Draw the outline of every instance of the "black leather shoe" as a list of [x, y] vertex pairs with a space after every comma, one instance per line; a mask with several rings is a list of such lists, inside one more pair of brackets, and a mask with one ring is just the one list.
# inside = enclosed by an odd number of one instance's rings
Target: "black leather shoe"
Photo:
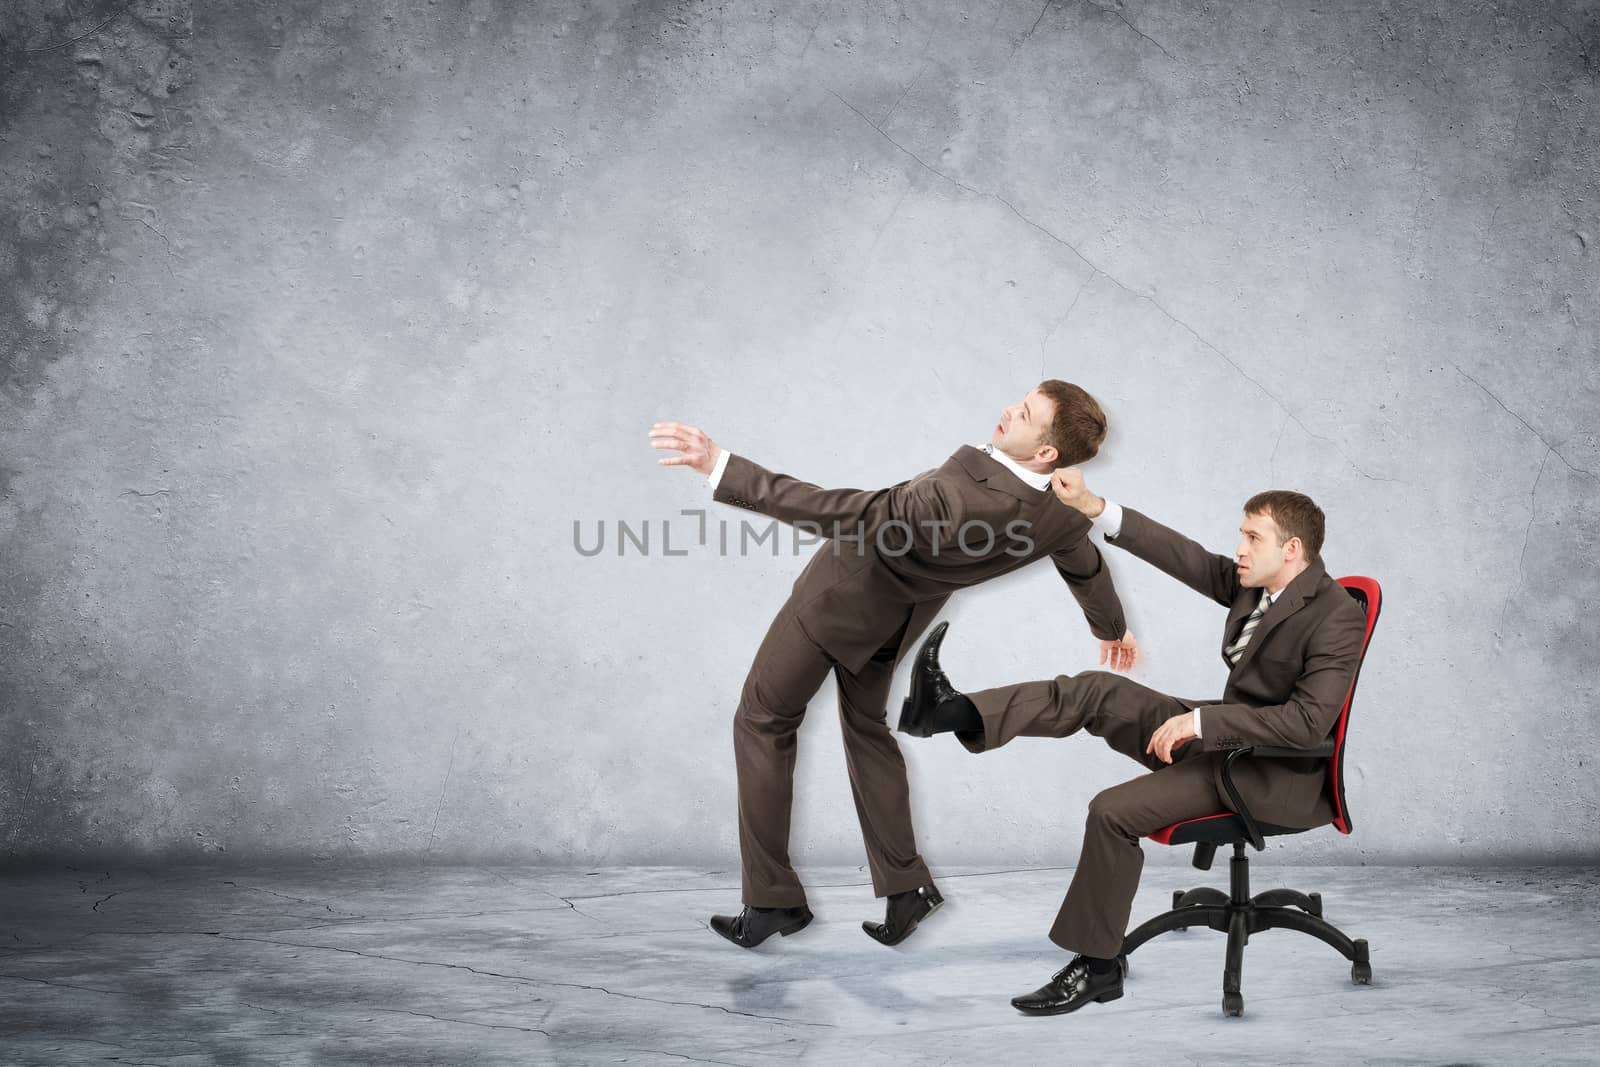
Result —
[[944, 901], [936, 886], [931, 884], [920, 888], [890, 895], [887, 899], [885, 921], [881, 923], [866, 921], [862, 923], [863, 930], [871, 937], [883, 944], [891, 946], [901, 943], [917, 928], [918, 924], [941, 906]]
[[919, 737], [929, 737], [950, 727], [936, 722], [935, 710], [943, 702], [962, 695], [953, 688], [938, 662], [939, 649], [948, 628], [947, 621], [936, 626], [917, 651], [912, 668], [909, 696], [904, 700], [896, 731]]
[[785, 937], [806, 928], [813, 918], [813, 913], [805, 906], [790, 908], [760, 908], [746, 906], [738, 916], [713, 915], [709, 924], [712, 930], [728, 940], [744, 948], [752, 948], [760, 944], [775, 933]]
[[1012, 998], [1011, 1003], [1018, 1010], [1029, 1015], [1052, 1015], [1072, 1012], [1090, 1002], [1108, 1002], [1123, 996], [1123, 975], [1120, 965], [1103, 974], [1092, 973], [1081, 955], [1075, 957], [1068, 966], [1055, 974], [1049, 983], [1031, 993]]

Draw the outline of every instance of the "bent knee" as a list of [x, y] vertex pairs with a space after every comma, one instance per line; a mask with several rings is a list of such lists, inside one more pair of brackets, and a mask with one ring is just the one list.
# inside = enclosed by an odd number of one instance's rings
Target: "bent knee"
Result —
[[752, 677], [746, 680], [734, 717], [734, 729], [736, 734], [744, 730], [764, 733], [781, 733], [796, 730], [804, 716], [806, 707], [781, 700], [765, 686]]
[[1086, 823], [1089, 829], [1109, 830], [1121, 836], [1135, 839], [1140, 836], [1132, 827], [1131, 813], [1118, 787], [1112, 787], [1102, 791], [1091, 800], [1087, 812]]

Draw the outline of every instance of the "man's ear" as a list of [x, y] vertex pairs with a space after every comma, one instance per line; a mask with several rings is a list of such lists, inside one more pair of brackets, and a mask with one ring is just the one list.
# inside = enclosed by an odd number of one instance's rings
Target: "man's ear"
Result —
[[1290, 538], [1283, 548], [1286, 561], [1297, 562], [1302, 561], [1305, 557], [1304, 546], [1299, 537], [1295, 536]]
[[1053, 466], [1059, 457], [1059, 452], [1054, 445], [1045, 445], [1036, 452], [1035, 459], [1042, 463]]

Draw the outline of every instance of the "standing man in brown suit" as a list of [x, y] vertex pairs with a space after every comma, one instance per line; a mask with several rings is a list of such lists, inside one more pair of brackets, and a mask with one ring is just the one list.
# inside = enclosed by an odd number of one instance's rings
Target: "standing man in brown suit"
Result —
[[905, 763], [886, 721], [886, 700], [895, 665], [953, 593], [1048, 556], [1074, 595], [1113, 669], [1129, 670], [1138, 654], [1108, 570], [1089, 538], [1091, 522], [1048, 492], [1053, 469], [1094, 457], [1105, 434], [1105, 418], [1096, 400], [1076, 385], [1049, 379], [1003, 411], [984, 450], [964, 445], [940, 467], [884, 490], [822, 489], [724, 451], [697, 428], [667, 421], [651, 428], [652, 446], [679, 452], [659, 462], [708, 475], [715, 499], [826, 535], [756, 652], [734, 717], [743, 909], [738, 916], [713, 916], [710, 928], [744, 948], [803, 929], [813, 918], [788, 852], [797, 731], [808, 703], [831, 671], [836, 678], [848, 771], [876, 897], [888, 897], [884, 923], [863, 922], [866, 933], [887, 945], [900, 942], [943, 901], [915, 842]]
[[[1279, 490], [1257, 494], [1246, 503], [1235, 558], [1215, 554], [1150, 518], [1089, 493], [1079, 471], [1057, 470], [1053, 486], [1056, 497], [1089, 519], [1107, 539], [1229, 609], [1220, 651], [1229, 673], [1221, 701], [1181, 700], [1100, 671], [961, 694], [952, 688], [937, 664], [942, 626], [919, 651], [899, 729], [922, 736], [949, 729], [973, 753], [996, 748], [1019, 736], [1063, 737], [1084, 729], [1154, 772], [1098, 793], [1089, 806], [1081, 857], [1050, 934], [1052, 942], [1077, 955], [1042, 988], [1011, 1001], [1027, 1014], [1057, 1014], [1122, 996], [1122, 975], [1117, 960], [1143, 863], [1139, 838], [1173, 823], [1230, 810], [1219, 772], [1225, 752], [1247, 745], [1311, 749], [1331, 733], [1352, 683], [1365, 627], [1364, 612], [1327, 573], [1320, 559], [1325, 515], [1309, 497]], [[1234, 772], [1239, 794], [1256, 818], [1285, 827], [1310, 828], [1333, 820], [1321, 760], [1246, 761]]]

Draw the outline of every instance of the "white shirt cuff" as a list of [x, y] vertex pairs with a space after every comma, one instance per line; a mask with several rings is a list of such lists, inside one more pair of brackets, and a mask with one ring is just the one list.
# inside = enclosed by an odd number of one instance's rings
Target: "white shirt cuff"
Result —
[[1099, 532], [1105, 539], [1114, 539], [1120, 534], [1123, 521], [1123, 508], [1116, 502], [1106, 499], [1104, 508], [1099, 516], [1091, 520], [1092, 532]]
[[1196, 738], [1202, 737], [1200, 708], [1192, 708], [1192, 728]]
[[709, 488], [715, 492], [722, 478], [731, 454], [725, 449], [721, 449], [713, 470], [708, 477]]

